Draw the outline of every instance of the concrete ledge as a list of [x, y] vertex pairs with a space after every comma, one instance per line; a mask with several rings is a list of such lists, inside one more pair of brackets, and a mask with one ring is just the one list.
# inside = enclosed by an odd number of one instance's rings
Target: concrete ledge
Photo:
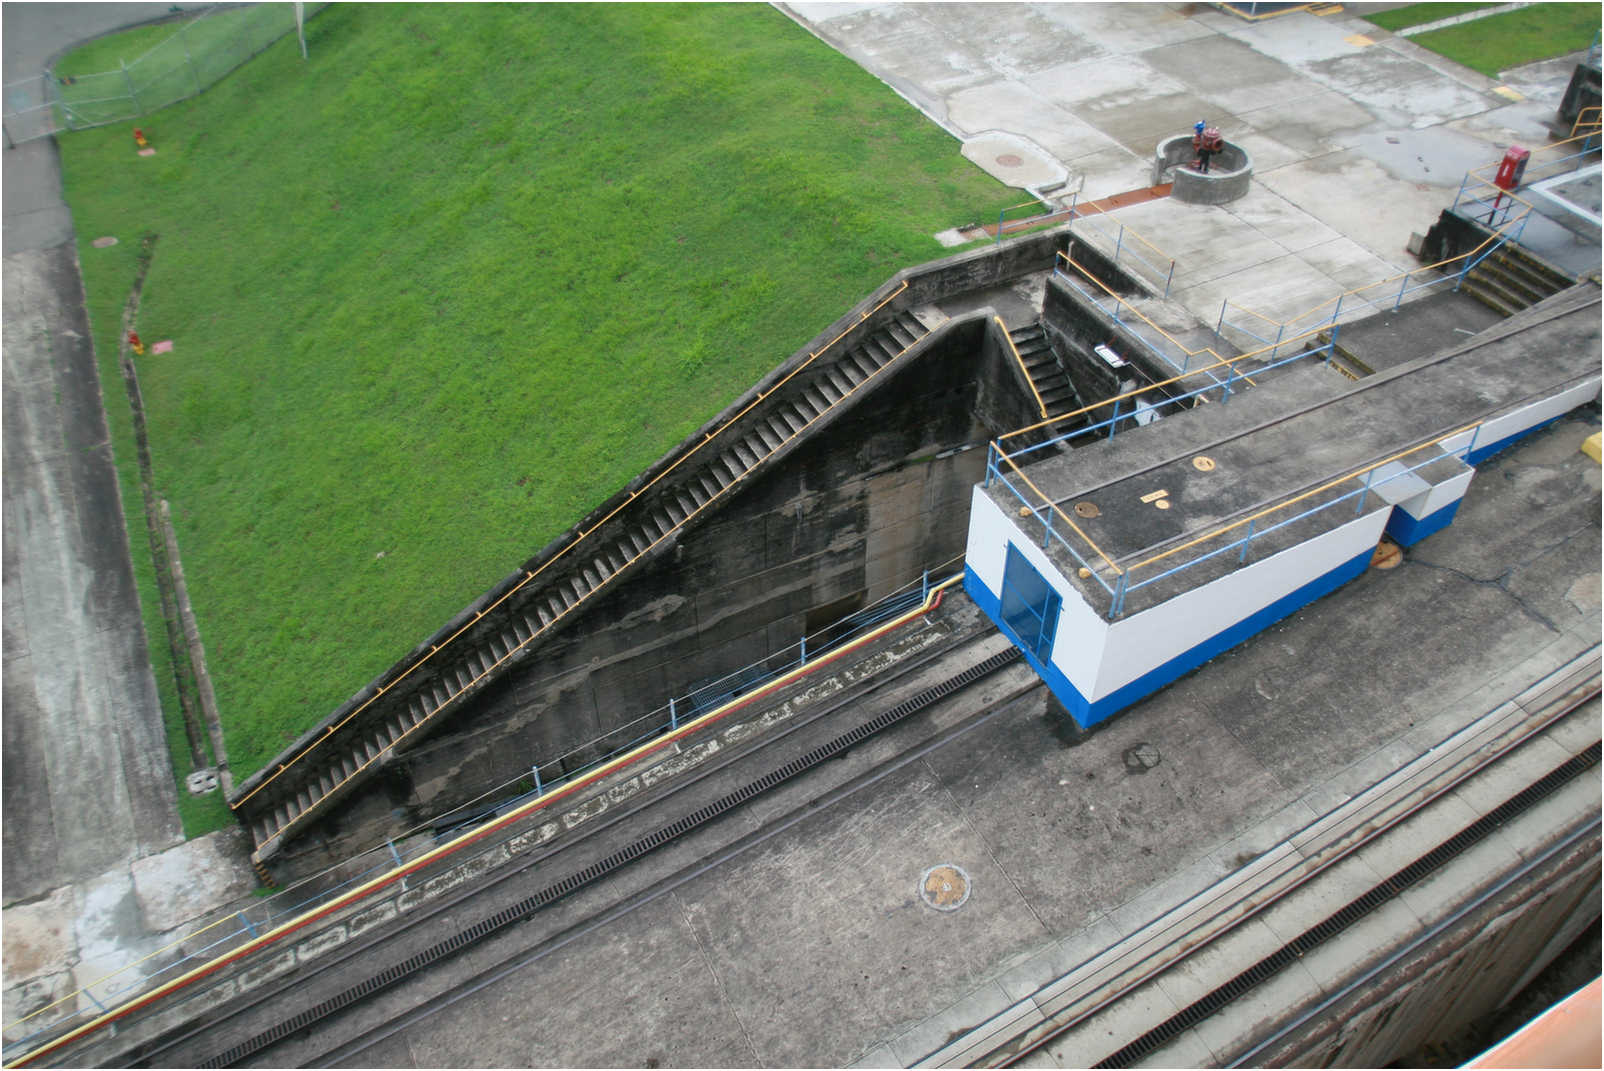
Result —
[[1172, 172], [1173, 188], [1170, 197], [1187, 203], [1206, 204], [1222, 204], [1247, 194], [1252, 176], [1252, 159], [1242, 146], [1226, 141], [1209, 173], [1203, 174], [1187, 166], [1195, 157], [1191, 135], [1183, 134], [1161, 141], [1156, 149], [1151, 184], [1156, 186], [1164, 182], [1166, 173]]

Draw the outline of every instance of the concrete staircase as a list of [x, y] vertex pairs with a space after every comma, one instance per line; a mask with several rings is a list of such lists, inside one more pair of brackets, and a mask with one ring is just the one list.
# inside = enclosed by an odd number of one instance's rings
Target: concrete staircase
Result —
[[1506, 243], [1495, 250], [1470, 271], [1461, 284], [1461, 290], [1507, 317], [1573, 285], [1575, 280], [1558, 271], [1517, 247]]
[[1009, 332], [1010, 338], [1023, 361], [1027, 373], [1047, 410], [1047, 419], [1054, 418], [1082, 407], [1082, 403], [1069, 378], [1047, 340], [1043, 326], [1038, 322]]
[[526, 566], [521, 579], [514, 578], [469, 609], [238, 788], [230, 804], [253, 838], [258, 862], [272, 857], [287, 840], [376, 773], [382, 764], [423, 739], [470, 698], [502, 676], [559, 626], [569, 623], [601, 592], [656, 551], [669, 550], [685, 526], [894, 361], [927, 333], [925, 325], [910, 312], [896, 312], [877, 326], [815, 358], [705, 438], [682, 445], [677, 459], [599, 520], [588, 518]]

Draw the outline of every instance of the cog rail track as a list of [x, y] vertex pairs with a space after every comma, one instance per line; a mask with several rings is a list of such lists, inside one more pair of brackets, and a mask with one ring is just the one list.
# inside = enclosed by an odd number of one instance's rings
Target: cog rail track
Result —
[[137, 1066], [155, 1066], [178, 1061], [204, 1067], [227, 1066], [238, 1063], [386, 991], [519, 924], [548, 907], [833, 758], [1018, 660], [1018, 650], [1011, 647], [985, 658], [902, 701], [872, 718], [609, 854], [472, 923], [398, 961], [378, 969], [320, 1001], [201, 1059], [200, 1043], [226, 1022], [257, 1014], [288, 989], [304, 990], [311, 978], [350, 964], [408, 933], [428, 933], [422, 928], [455, 913], [469, 900], [563, 851], [578, 848], [613, 826], [751, 758], [784, 737], [806, 729], [933, 664], [987, 638], [970, 631], [852, 690], [808, 719], [764, 738], [753, 748], [739, 751], [676, 784], [669, 792], [623, 813], [579, 840], [553, 847], [552, 851], [515, 866], [502, 866], [491, 879], [358, 947], [355, 941], [334, 960], [293, 976], [218, 1019], [153, 1040], [122, 1057]]

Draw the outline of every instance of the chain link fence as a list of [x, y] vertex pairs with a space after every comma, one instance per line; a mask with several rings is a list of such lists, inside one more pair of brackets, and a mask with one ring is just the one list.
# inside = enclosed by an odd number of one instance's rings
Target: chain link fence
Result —
[[[250, 5], [213, 5], [134, 58], [116, 56], [117, 68], [90, 72], [74, 70], [75, 59], [83, 50], [75, 50], [43, 73], [5, 86], [3, 124], [8, 147], [65, 130], [77, 130], [131, 120], [195, 96], [296, 28], [297, 19], [295, 3], [265, 3]], [[310, 18], [328, 4], [304, 4], [303, 18]], [[115, 54], [108, 50], [103, 61], [108, 65]]]

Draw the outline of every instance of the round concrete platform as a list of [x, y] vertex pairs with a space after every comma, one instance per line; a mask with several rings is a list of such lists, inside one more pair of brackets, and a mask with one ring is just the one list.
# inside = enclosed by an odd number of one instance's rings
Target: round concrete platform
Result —
[[1238, 198], [1248, 193], [1253, 167], [1251, 156], [1240, 146], [1228, 141], [1217, 155], [1208, 173], [1199, 172], [1190, 166], [1195, 154], [1191, 134], [1183, 134], [1161, 141], [1156, 149], [1151, 182], [1155, 186], [1165, 181], [1165, 174], [1172, 171], [1173, 187], [1171, 197], [1182, 202], [1202, 204], [1221, 204]]

